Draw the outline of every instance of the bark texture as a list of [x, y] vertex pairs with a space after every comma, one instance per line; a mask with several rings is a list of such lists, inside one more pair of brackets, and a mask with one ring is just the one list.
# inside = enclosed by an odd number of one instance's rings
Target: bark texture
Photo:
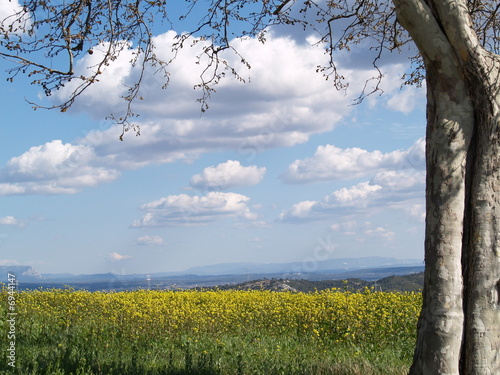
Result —
[[399, 22], [408, 30], [423, 56], [426, 69], [427, 95], [427, 177], [426, 200], [427, 207], [425, 253], [426, 266], [422, 313], [419, 319], [417, 345], [410, 375], [437, 374], [487, 375], [500, 374], [500, 128], [499, 61], [498, 56], [484, 50], [480, 45], [468, 14], [466, 0], [394, 0]]
[[498, 106], [500, 99], [498, 92], [498, 62], [492, 63], [497, 58], [490, 60], [491, 66], [484, 72], [489, 76], [483, 77], [473, 76], [475, 90], [472, 94], [476, 110], [476, 126], [470, 160], [470, 168], [471, 174], [470, 189], [467, 196], [470, 207], [470, 214], [466, 219], [466, 227], [469, 231], [468, 240], [464, 247], [464, 277], [466, 281], [465, 306], [466, 304], [465, 345], [462, 374], [500, 375], [500, 140], [500, 114]]

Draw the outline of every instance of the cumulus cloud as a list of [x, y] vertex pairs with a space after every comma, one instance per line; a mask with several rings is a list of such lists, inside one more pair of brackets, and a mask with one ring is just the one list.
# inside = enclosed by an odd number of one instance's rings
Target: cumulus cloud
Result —
[[[358, 212], [369, 210], [375, 211], [380, 210], [395, 209], [402, 210], [414, 217], [421, 218], [422, 213], [425, 182], [425, 171], [409, 171], [384, 171], [377, 173], [371, 181], [360, 183], [349, 188], [343, 188], [333, 192], [318, 201], [309, 200], [294, 204], [290, 209], [283, 211], [280, 215], [281, 221], [290, 222], [329, 219], [333, 217], [341, 217]], [[348, 231], [345, 224], [333, 224], [332, 229]]]
[[421, 89], [414, 87], [408, 87], [390, 97], [387, 102], [387, 107], [392, 110], [401, 112], [405, 114], [409, 114], [411, 112], [415, 109], [417, 105], [422, 105], [425, 101], [425, 91]]
[[141, 245], [139, 246], [148, 245], [164, 245], [165, 243], [164, 239], [162, 237], [158, 236], [153, 236], [145, 235], [147, 236], [138, 237], [136, 241], [136, 245]]
[[291, 183], [305, 183], [328, 180], [348, 180], [363, 177], [373, 173], [378, 170], [382, 171], [392, 169], [425, 169], [425, 143], [424, 139], [419, 139], [413, 146], [406, 150], [398, 150], [386, 153], [381, 152], [376, 150], [371, 152], [358, 148], [341, 149], [332, 145], [318, 146], [314, 156], [301, 160], [297, 160], [290, 164], [287, 170], [281, 177], [284, 182]]
[[350, 212], [354, 209], [361, 209], [371, 205], [374, 200], [379, 196], [378, 191], [383, 188], [378, 185], [372, 185], [367, 182], [363, 182], [349, 188], [343, 188], [332, 193], [326, 196], [320, 201], [303, 201], [294, 205], [288, 210], [281, 213], [280, 218], [283, 221], [294, 221], [315, 220], [327, 218], [333, 214], [345, 212], [347, 208]]
[[21, 8], [19, 4], [18, 0], [14, 0], [12, 1], [5, 1], [1, 3], [0, 4], [0, 20], [4, 20], [7, 17], [13, 14]]
[[75, 193], [85, 187], [94, 186], [101, 183], [115, 180], [121, 174], [113, 169], [104, 167], [97, 162], [93, 149], [84, 145], [63, 144], [60, 140], [54, 140], [43, 145], [32, 147], [20, 156], [11, 158], [0, 170], [0, 194], [6, 195], [13, 194], [50, 194]]
[[175, 195], [171, 195], [149, 203], [142, 205], [141, 209], [146, 212], [141, 219], [133, 222], [132, 226], [137, 228], [146, 227], [189, 226], [207, 225], [212, 222], [226, 218], [252, 220], [256, 219], [256, 214], [252, 213], [247, 204], [250, 198], [236, 193], [210, 192], [202, 196], [190, 196], [185, 194]]
[[382, 227], [378, 227], [374, 229], [367, 229], [362, 233], [366, 236], [369, 237], [375, 237], [382, 238], [388, 241], [393, 241], [395, 237], [395, 232], [386, 229]]
[[[138, 120], [141, 130], [141, 137], [127, 137], [124, 145], [116, 146], [116, 138], [121, 132], [121, 128], [112, 127], [108, 129], [93, 132], [79, 142], [94, 146], [96, 153], [111, 163], [117, 163], [123, 168], [133, 168], [152, 163], [162, 163], [180, 160], [192, 160], [204, 153], [223, 150], [236, 150], [242, 158], [250, 162], [259, 152], [276, 147], [287, 147], [306, 142], [311, 135], [331, 131], [341, 118], [352, 110], [347, 105], [354, 96], [344, 96], [315, 71], [318, 62], [325, 59], [322, 49], [305, 45], [298, 45], [291, 39], [270, 37], [264, 46], [254, 38], [235, 42], [235, 46], [243, 56], [249, 56], [252, 68], [249, 72], [242, 67], [241, 75], [251, 75], [251, 79], [245, 83], [229, 78], [222, 80], [209, 103], [210, 109], [202, 115], [197, 100], [202, 93], [192, 89], [198, 82], [202, 67], [193, 63], [203, 47], [201, 42], [193, 48], [186, 48], [169, 67], [171, 79], [167, 90], [161, 90], [161, 76], [153, 74], [153, 69], [146, 69], [147, 83], [140, 95], [145, 99], [137, 103], [135, 110], [142, 115]], [[106, 70], [99, 82], [86, 93], [82, 94], [74, 106], [74, 111], [87, 111], [91, 108], [94, 115], [101, 117], [106, 116], [111, 111], [119, 113], [123, 106], [117, 98], [124, 94], [125, 83], [130, 85], [140, 72], [131, 66], [128, 51], [111, 64], [115, 67], [111, 75]], [[159, 57], [169, 61], [171, 46], [176, 34], [169, 32], [155, 37]], [[81, 62], [80, 67], [93, 65], [97, 52]], [[240, 65], [240, 57], [227, 54], [226, 59], [234, 66]], [[63, 98], [65, 91], [57, 93]]]
[[350, 235], [355, 234], [355, 231], [358, 225], [356, 221], [350, 220], [351, 221], [346, 221], [334, 223], [330, 227], [333, 231], [340, 232], [341, 232], [345, 235]]
[[112, 262], [117, 262], [129, 259], [133, 258], [132, 257], [128, 255], [123, 255], [116, 252], [113, 252], [108, 255], [108, 259]]
[[329, 196], [325, 197], [323, 200], [328, 206], [333, 207], [345, 207], [343, 206], [354, 207], [365, 206], [366, 198], [370, 196], [375, 192], [383, 188], [378, 185], [369, 184], [368, 182], [363, 182], [349, 188], [343, 188], [339, 190], [334, 192]]
[[[315, 114], [328, 112], [333, 114], [344, 105], [335, 105], [335, 98], [347, 103], [355, 94], [345, 99], [343, 93], [339, 93], [316, 72], [317, 64], [329, 61], [322, 48], [298, 43], [288, 37], [276, 37], [269, 33], [266, 43], [262, 44], [256, 38], [236, 39], [231, 42], [240, 55], [227, 51], [220, 55], [245, 79], [246, 83], [230, 78], [222, 80], [218, 86], [217, 94], [212, 96], [208, 105], [225, 118], [235, 115], [242, 120], [241, 126], [243, 130], [262, 127], [254, 121], [274, 108], [273, 103], [279, 100], [291, 118], [309, 113], [313, 120], [317, 120]], [[197, 56], [203, 55], [203, 51], [209, 43], [198, 40], [193, 46], [184, 48], [169, 65], [169, 90], [161, 90], [166, 78], [153, 67], [147, 67], [141, 93], [144, 100], [137, 104], [137, 109], [145, 118], [172, 118], [183, 119], [193, 117], [193, 113], [199, 113], [200, 107], [196, 100], [202, 93], [191, 88], [200, 83], [200, 77], [209, 61], [202, 61], [197, 65]], [[120, 98], [141, 73], [140, 67], [132, 67], [130, 62], [135, 50], [126, 48], [120, 54], [101, 74], [98, 82], [80, 96], [72, 110], [85, 111], [92, 109], [92, 114], [100, 117], [122, 108], [127, 103]], [[172, 60], [172, 46], [176, 41], [177, 34], [173, 30], [154, 37], [157, 57], [166, 61]], [[94, 47], [94, 53], [78, 61], [75, 67], [77, 74], [86, 76], [95, 69], [96, 64], [106, 49], [106, 45]], [[62, 100], [80, 83], [76, 80], [54, 95], [57, 100]], [[359, 77], [351, 83], [361, 87], [365, 79], [371, 77], [372, 72], [359, 72]], [[251, 70], [241, 63], [241, 55], [245, 56], [251, 66]], [[336, 108], [329, 109], [321, 105], [327, 101]], [[268, 124], [276, 120], [276, 114], [271, 114]], [[327, 99], [323, 95], [328, 93], [334, 96]], [[246, 117], [250, 112], [258, 117]], [[315, 110], [311, 112], [311, 105]]]
[[425, 171], [413, 171], [404, 170], [400, 171], [383, 171], [377, 172], [370, 182], [372, 183], [394, 191], [399, 191], [412, 190], [416, 187], [423, 187], [425, 180]]
[[[205, 42], [201, 41], [183, 50], [169, 66], [170, 79], [168, 90], [161, 90], [165, 78], [152, 67], [146, 67], [144, 80], [140, 95], [145, 99], [135, 103], [134, 111], [142, 115], [133, 121], [141, 127], [141, 137], [125, 136], [125, 142], [117, 142], [123, 127], [116, 125], [104, 125], [69, 144], [54, 141], [32, 148], [19, 157], [12, 158], [0, 171], [0, 195], [19, 194], [48, 194], [75, 193], [86, 187], [115, 180], [121, 171], [140, 168], [148, 165], [194, 160], [207, 152], [237, 151], [242, 161], [251, 162], [258, 153], [271, 148], [288, 147], [307, 142], [312, 135], [331, 131], [341, 119], [353, 110], [348, 105], [372, 74], [370, 70], [345, 70], [345, 74], [352, 77], [348, 94], [338, 91], [316, 71], [317, 65], [328, 58], [318, 46], [296, 43], [292, 38], [274, 36], [270, 33], [264, 45], [254, 38], [233, 41], [235, 48], [250, 61], [251, 71], [242, 66], [240, 56], [228, 51], [223, 57], [246, 79], [246, 83], [231, 78], [223, 79], [209, 101], [210, 109], [202, 115], [198, 101], [201, 92], [194, 90], [204, 66], [196, 63], [196, 56], [201, 54]], [[126, 48], [103, 72], [96, 83], [83, 93], [68, 112], [85, 112], [101, 120], [112, 112], [120, 116], [126, 109], [126, 102], [121, 98], [141, 73], [140, 68], [129, 63], [134, 49]], [[362, 174], [362, 168], [376, 162], [376, 158], [389, 159], [398, 155], [387, 155], [353, 150], [341, 150], [325, 145], [311, 160], [297, 161], [286, 174], [286, 182], [306, 182], [315, 178], [328, 179], [345, 175], [345, 166], [321, 172], [321, 168], [328, 168], [330, 157], [351, 158], [358, 154], [360, 164], [354, 173]], [[166, 61], [171, 59], [171, 48], [177, 34], [173, 30], [154, 37], [157, 57]], [[75, 70], [77, 75], [88, 76], [105, 46], [96, 46], [93, 53], [76, 62]], [[253, 175], [246, 183], [254, 183], [263, 171], [242, 169], [224, 185], [219, 185], [226, 188], [244, 183], [239, 173], [245, 171]], [[80, 83], [75, 79], [47, 100], [63, 100]], [[208, 179], [207, 173], [221, 171], [226, 165], [207, 172], [192, 184], [210, 188], [210, 184], [220, 183]]]
[[25, 16], [21, 23], [17, 22], [19, 17], [15, 17], [16, 13], [21, 12], [23, 9], [18, 0], [10, 0], [8, 1], [4, 1], [0, 2], [0, 25], [3, 25], [7, 28], [9, 24], [13, 24], [13, 30], [16, 30], [16, 27], [19, 27], [26, 22], [29, 22]]
[[[322, 49], [315, 46], [300, 44], [289, 38], [269, 35], [264, 45], [255, 39], [235, 40], [233, 45], [241, 54], [249, 59], [251, 71], [241, 65], [239, 56], [229, 53], [223, 56], [229, 63], [237, 68], [242, 76], [247, 79], [246, 84], [230, 78], [221, 81], [215, 94], [209, 99], [210, 110], [200, 117], [200, 107], [196, 100], [202, 93], [192, 89], [198, 82], [204, 64], [194, 64], [196, 55], [201, 55], [204, 43], [200, 42], [193, 47], [184, 49], [169, 67], [170, 76], [169, 89], [161, 90], [163, 77], [152, 68], [146, 70], [146, 83], [141, 93], [144, 99], [136, 104], [136, 111], [141, 113], [140, 125], [144, 127], [142, 135], [154, 132], [151, 137], [161, 144], [167, 139], [181, 144], [183, 149], [197, 151], [198, 143], [187, 143], [194, 133], [203, 140], [206, 148], [218, 147], [219, 142], [249, 153], [272, 147], [291, 145], [306, 141], [310, 135], [331, 130], [338, 121], [351, 110], [348, 105], [356, 95], [355, 88], [346, 96], [339, 92], [316, 71], [317, 64], [327, 59]], [[119, 97], [125, 93], [124, 83], [130, 85], [137, 77], [140, 71], [129, 64], [132, 51], [126, 51], [111, 65], [113, 71], [105, 71], [98, 82], [79, 98], [74, 107], [75, 111], [87, 111], [91, 108], [92, 114], [101, 117], [107, 115], [109, 111], [118, 112], [125, 103], [120, 103]], [[171, 47], [176, 34], [172, 31], [155, 37], [158, 57], [167, 61], [171, 59]], [[373, 72], [357, 71], [351, 85], [361, 87]], [[94, 66], [98, 51], [79, 62], [78, 73], [85, 74], [85, 66]], [[73, 86], [69, 85], [59, 93], [61, 100]], [[170, 150], [174, 145], [170, 143], [165, 150]]]
[[21, 225], [20, 221], [15, 218], [16, 217], [11, 216], [8, 216], [0, 218], [0, 225], [4, 225], [19, 226]]
[[251, 166], [247, 167], [242, 166], [239, 161], [229, 160], [227, 162], [219, 164], [220, 165], [205, 168], [201, 173], [193, 176], [190, 181], [190, 186], [201, 190], [212, 189], [222, 190], [239, 186], [248, 186], [255, 185], [261, 182], [267, 169], [264, 167]]

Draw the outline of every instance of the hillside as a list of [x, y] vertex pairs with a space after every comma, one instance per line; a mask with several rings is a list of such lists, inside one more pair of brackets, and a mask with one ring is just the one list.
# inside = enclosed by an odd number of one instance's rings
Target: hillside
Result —
[[217, 286], [216, 289], [223, 290], [264, 290], [281, 291], [304, 292], [312, 292], [335, 288], [345, 291], [359, 291], [368, 288], [372, 288], [377, 291], [392, 292], [416, 292], [421, 291], [423, 284], [423, 273], [417, 273], [403, 276], [389, 276], [376, 281], [368, 281], [357, 278], [351, 278], [343, 280], [327, 280], [319, 281], [288, 279], [264, 279], [248, 281], [241, 283], [230, 285], [231, 284]]

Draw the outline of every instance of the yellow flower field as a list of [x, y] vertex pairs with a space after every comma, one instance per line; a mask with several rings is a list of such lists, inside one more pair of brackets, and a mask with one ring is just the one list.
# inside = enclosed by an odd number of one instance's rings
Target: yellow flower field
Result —
[[[111, 293], [67, 290], [40, 290], [18, 293], [16, 299], [18, 312], [17, 343], [18, 365], [26, 371], [18, 373], [91, 374], [137, 373], [180, 374], [206, 373], [211, 374], [270, 374], [279, 367], [287, 374], [304, 373], [306, 368], [316, 368], [315, 373], [333, 373], [335, 361], [348, 362], [357, 356], [369, 363], [372, 357], [397, 356], [402, 364], [408, 362], [415, 337], [417, 316], [421, 306], [421, 295], [377, 292], [351, 293], [332, 290], [313, 293], [300, 293], [257, 291], [141, 291]], [[6, 293], [3, 291], [1, 305], [6, 308]]]

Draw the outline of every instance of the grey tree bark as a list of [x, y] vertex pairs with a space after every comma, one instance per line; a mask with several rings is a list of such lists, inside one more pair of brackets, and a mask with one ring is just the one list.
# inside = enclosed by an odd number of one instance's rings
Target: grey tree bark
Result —
[[463, 249], [464, 277], [466, 281], [464, 292], [465, 313], [464, 352], [462, 374], [500, 375], [500, 144], [499, 73], [500, 63], [499, 58], [483, 51], [479, 61], [483, 63], [478, 66], [476, 59], [465, 60], [466, 73], [474, 68], [480, 73], [469, 76], [472, 98], [476, 109], [474, 134], [469, 157], [470, 185], [466, 198], [468, 209], [464, 227], [469, 230]]
[[427, 162], [426, 201], [427, 207], [425, 253], [426, 266], [422, 313], [419, 319], [417, 344], [410, 375], [438, 374], [487, 375], [500, 374], [500, 132], [499, 57], [481, 48], [468, 14], [465, 0], [394, 0], [399, 21], [409, 32], [422, 54], [426, 70], [427, 98], [427, 138], [426, 155]]

